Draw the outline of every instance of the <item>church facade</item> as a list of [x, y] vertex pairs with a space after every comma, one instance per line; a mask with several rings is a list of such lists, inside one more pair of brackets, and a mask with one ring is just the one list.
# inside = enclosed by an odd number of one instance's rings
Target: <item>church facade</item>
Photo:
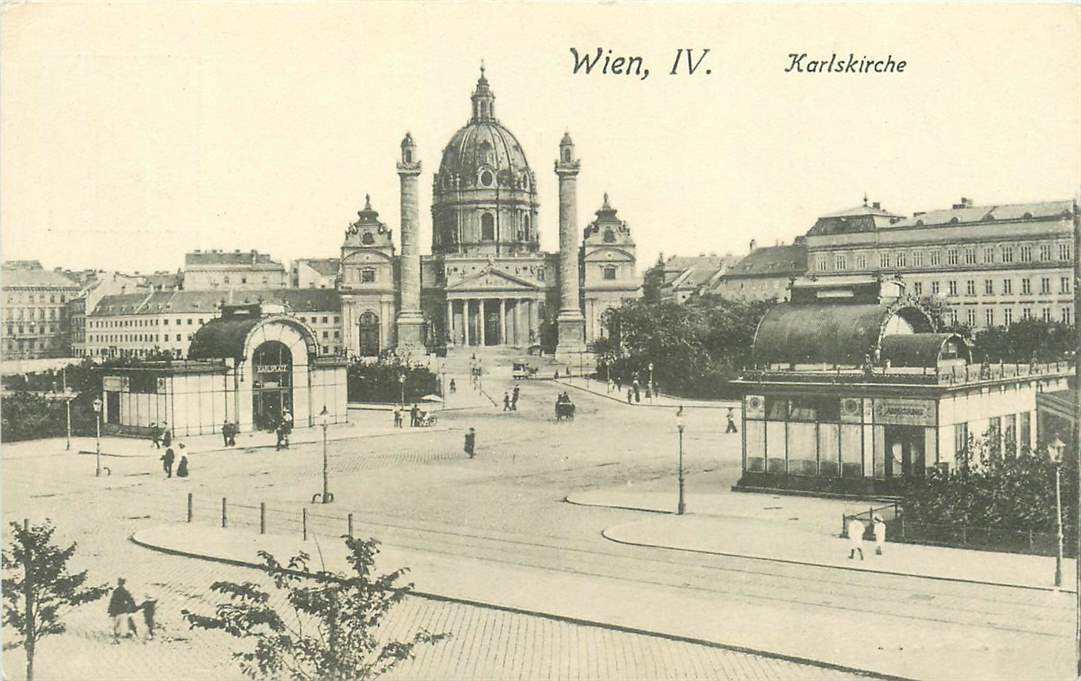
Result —
[[338, 285], [342, 300], [343, 346], [348, 355], [374, 356], [390, 348], [413, 355], [440, 348], [490, 346], [541, 347], [567, 358], [585, 350], [588, 343], [604, 334], [600, 320], [605, 310], [641, 295], [641, 280], [636, 267], [636, 246], [629, 229], [605, 196], [591, 223], [582, 230], [578, 224], [577, 181], [580, 165], [569, 133], [562, 136], [554, 169], [559, 179], [559, 252], [540, 251], [541, 214], [534, 173], [517, 138], [495, 118], [495, 97], [482, 70], [471, 99], [472, 114], [467, 124], [456, 132], [443, 150], [439, 168], [433, 177], [431, 254], [420, 255], [418, 183], [423, 170], [420, 153], [410, 133], [405, 135], [396, 169], [400, 179], [400, 252], [396, 252], [391, 230], [379, 218], [369, 199], [347, 230], [341, 251]]

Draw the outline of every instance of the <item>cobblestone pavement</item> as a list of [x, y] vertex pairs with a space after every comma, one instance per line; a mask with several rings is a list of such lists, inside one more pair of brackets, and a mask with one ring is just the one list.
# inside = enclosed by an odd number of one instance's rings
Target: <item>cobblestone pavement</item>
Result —
[[[620, 546], [601, 539], [601, 528], [642, 517], [630, 511], [576, 507], [560, 502], [570, 491], [672, 480], [675, 460], [674, 418], [663, 409], [636, 410], [590, 395], [574, 395], [579, 414], [574, 422], [556, 424], [552, 418], [553, 385], [526, 383], [518, 413], [456, 412], [445, 419], [453, 427], [478, 429], [478, 457], [468, 461], [461, 452], [462, 430], [330, 442], [327, 455], [335, 504], [312, 509], [311, 527], [328, 534], [344, 532], [345, 513], [354, 512], [357, 533], [373, 535], [388, 544], [536, 569], [621, 580], [647, 588], [681, 589], [718, 602], [720, 616], [750, 630], [802, 641], [828, 659], [858, 635], [869, 662], [885, 654], [890, 672], [905, 676], [911, 659], [926, 668], [965, 669], [978, 662], [1009, 676], [1028, 657], [1042, 660], [1041, 679], [1049, 666], [1069, 668], [1073, 617], [1066, 601], [1049, 594], [876, 575], [847, 574], [828, 569]], [[183, 519], [186, 493], [194, 494], [197, 521], [215, 523], [223, 496], [229, 497], [230, 526], [245, 532], [258, 526], [258, 502], [267, 502], [272, 531], [299, 530], [300, 509], [321, 486], [321, 445], [306, 445], [287, 452], [232, 452], [191, 456], [193, 479], [165, 481], [153, 459], [115, 459], [112, 478], [93, 479], [93, 457], [72, 455], [5, 462], [3, 484], [5, 518], [53, 516], [69, 538], [78, 538], [94, 578], [105, 581], [124, 573], [136, 589], [173, 594], [172, 612], [195, 602], [213, 579], [241, 579], [243, 569], [155, 554], [125, 541], [136, 528]], [[784, 678], [827, 673], [817, 668], [787, 667], [778, 660], [489, 610], [424, 601], [415, 621], [452, 621], [468, 628], [400, 672], [418, 678], [625, 678], [624, 669], [651, 669], [632, 678]], [[104, 678], [93, 670], [117, 670], [108, 677], [221, 678], [229, 672], [228, 644], [202, 632], [194, 639], [175, 616], [165, 624], [177, 639], [172, 645], [104, 646], [94, 637], [106, 628], [103, 603], [76, 613], [71, 634], [44, 645], [77, 674], [53, 678]], [[687, 410], [685, 444], [689, 504], [693, 512], [695, 495], [720, 493], [715, 479], [738, 474], [738, 437], [723, 437], [724, 419], [714, 410]], [[477, 655], [452, 653], [468, 636], [478, 637]], [[18, 670], [20, 655], [7, 653], [9, 675]], [[503, 675], [502, 668], [527, 670], [517, 677]], [[152, 661], [135, 653], [143, 649], [154, 651]], [[501, 654], [512, 662], [493, 667]]]

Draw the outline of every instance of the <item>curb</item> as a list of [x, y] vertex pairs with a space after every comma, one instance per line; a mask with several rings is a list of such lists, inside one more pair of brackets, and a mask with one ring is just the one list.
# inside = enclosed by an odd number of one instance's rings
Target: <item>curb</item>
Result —
[[562, 501], [569, 504], [582, 507], [601, 508], [606, 508], [642, 512], [654, 513], [662, 515], [674, 515], [674, 511], [668, 511], [664, 510], [638, 507], [608, 504], [583, 502], [571, 500], [569, 496], [565, 496]]
[[1001, 582], [929, 575], [896, 571], [861, 568], [765, 556], [671, 546], [618, 539], [608, 535], [609, 527], [601, 530], [601, 536], [609, 541], [625, 545], [719, 556], [730, 557], [802, 566], [904, 577], [956, 583], [970, 584], [1048, 592], [1058, 592], [1076, 594], [1076, 589], [1024, 585]]
[[[666, 409], [676, 409], [682, 406], [686, 409], [728, 409], [730, 406], [734, 408], [739, 406], [738, 400], [731, 400], [732, 405], [719, 403], [715, 405], [708, 404], [667, 405], [640, 403], [628, 403], [621, 398], [615, 397], [609, 394], [596, 392], [588, 389], [562, 380], [546, 379], [556, 383], [571, 388], [602, 398], [611, 400], [625, 406], [657, 408]], [[670, 396], [666, 395], [667, 399], [675, 399]]]
[[[753, 655], [861, 676], [890, 681], [916, 681], [912, 678], [893, 675], [807, 658], [691, 637], [672, 634], [633, 627], [494, 604], [414, 590], [409, 595], [429, 600], [459, 604], [486, 609], [542, 618], [559, 622], [620, 632], [654, 637], [676, 642], [688, 643], [722, 650]], [[153, 545], [138, 539], [134, 535], [129, 535], [129, 541], [143, 548], [171, 555], [226, 564], [258, 570], [258, 563], [204, 555], [183, 550]]]

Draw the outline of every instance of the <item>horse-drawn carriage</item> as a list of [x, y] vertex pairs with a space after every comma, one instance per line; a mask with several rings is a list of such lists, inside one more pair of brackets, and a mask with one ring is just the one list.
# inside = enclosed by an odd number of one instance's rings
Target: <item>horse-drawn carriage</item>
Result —
[[555, 416], [557, 421], [566, 420], [573, 420], [575, 416], [576, 406], [564, 392], [557, 400], [555, 404]]
[[523, 362], [515, 362], [513, 365], [513, 376], [514, 380], [527, 380], [533, 378], [537, 373], [538, 369]]

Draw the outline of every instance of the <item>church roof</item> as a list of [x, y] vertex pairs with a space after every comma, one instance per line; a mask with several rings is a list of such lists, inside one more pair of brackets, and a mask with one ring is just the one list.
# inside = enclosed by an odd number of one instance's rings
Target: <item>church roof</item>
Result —
[[483, 71], [473, 95], [473, 116], [468, 123], [454, 134], [444, 149], [439, 170], [439, 176], [459, 176], [464, 186], [473, 186], [482, 167], [494, 171], [493, 187], [496, 181], [503, 186], [515, 185], [523, 173], [529, 172], [530, 168], [521, 145], [515, 136], [494, 117], [494, 95], [489, 88]]

